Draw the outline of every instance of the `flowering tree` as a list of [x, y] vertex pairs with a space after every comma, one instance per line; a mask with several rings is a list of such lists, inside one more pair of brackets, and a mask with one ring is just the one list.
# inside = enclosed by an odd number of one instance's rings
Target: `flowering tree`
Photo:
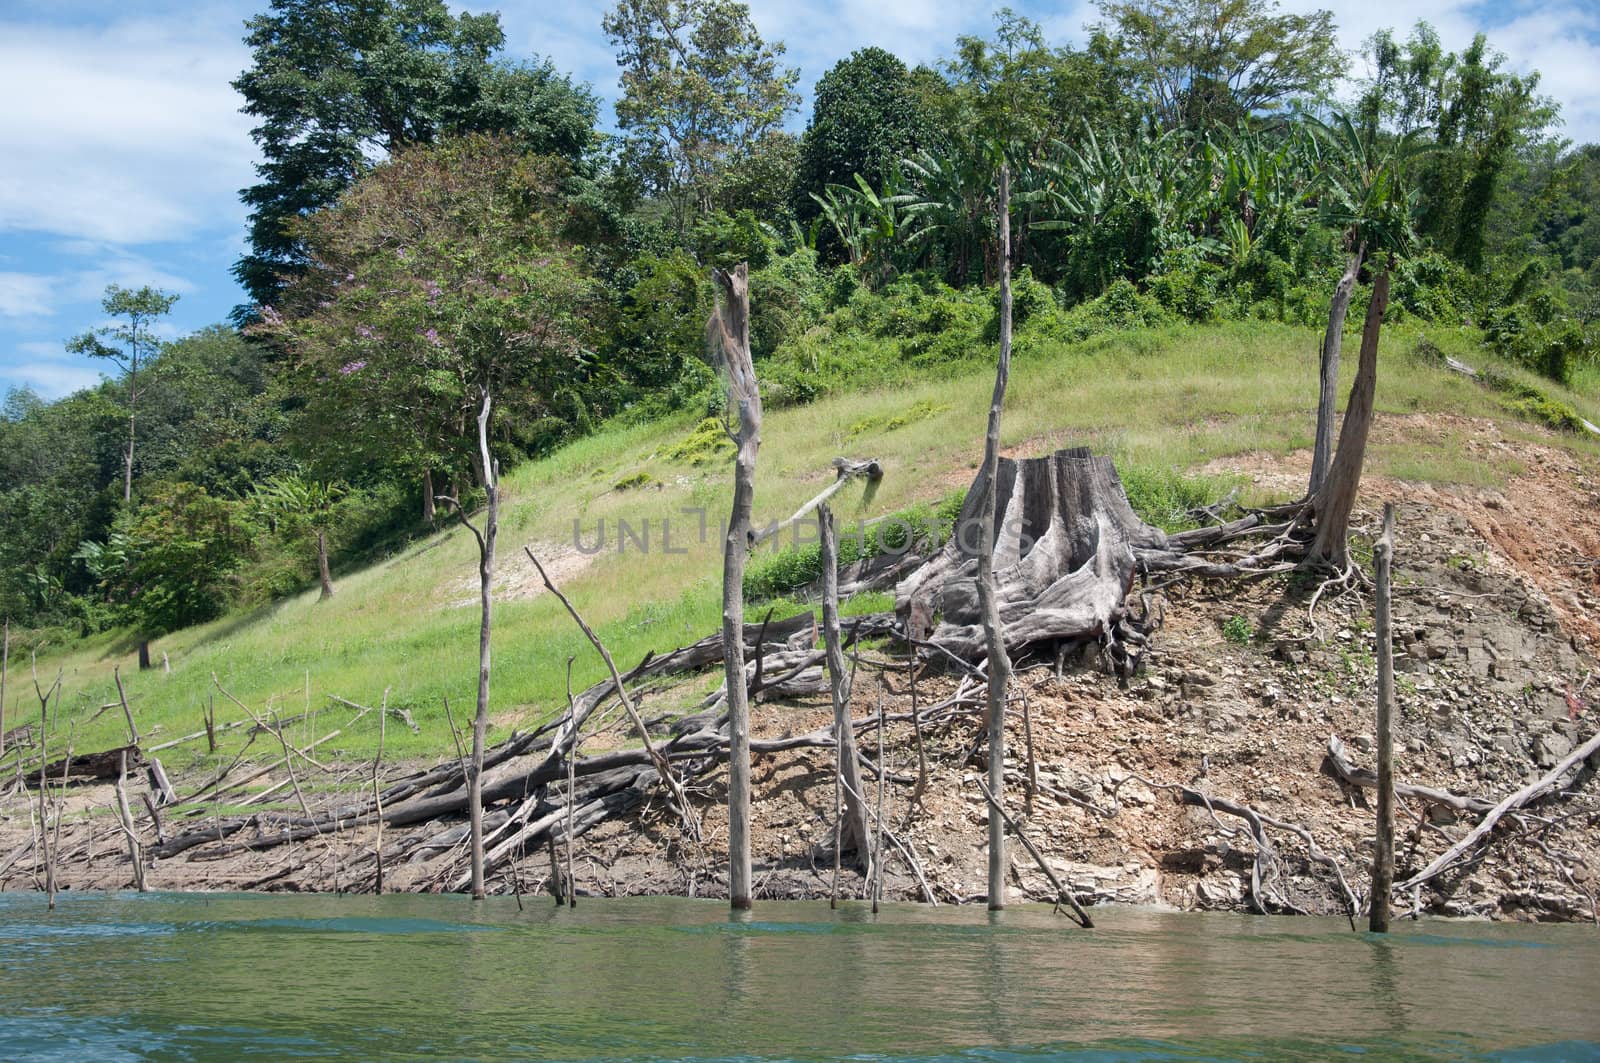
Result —
[[276, 338], [286, 349], [296, 393], [305, 401], [296, 426], [319, 474], [341, 474], [376, 463], [407, 467], [424, 477], [424, 495], [432, 498], [432, 473], [442, 471], [453, 478], [470, 471], [479, 482], [475, 415], [490, 393], [503, 430], [513, 438], [561, 432], [576, 414], [576, 390], [588, 371], [589, 320], [598, 292], [560, 228], [565, 220], [559, 188], [566, 171], [559, 160], [526, 154], [504, 139], [476, 136], [401, 152], [354, 185], [335, 206], [301, 221], [300, 232], [313, 253], [313, 269], [289, 282], [281, 307], [263, 307], [258, 331]]

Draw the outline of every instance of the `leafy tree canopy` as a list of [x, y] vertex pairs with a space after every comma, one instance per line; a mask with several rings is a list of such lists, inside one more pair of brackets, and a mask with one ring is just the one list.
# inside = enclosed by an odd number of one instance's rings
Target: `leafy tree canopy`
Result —
[[429, 143], [444, 135], [497, 131], [514, 137], [529, 150], [579, 160], [592, 146], [596, 99], [545, 62], [517, 64], [497, 58], [505, 40], [496, 14], [452, 16], [443, 0], [272, 0], [270, 11], [247, 22], [254, 63], [232, 84], [245, 98], [245, 112], [260, 120], [252, 133], [265, 158], [257, 167], [261, 181], [241, 193], [250, 210], [250, 252], [233, 268], [237, 278], [258, 305], [276, 302], [282, 275], [302, 268], [306, 255], [289, 222], [330, 204], [374, 159], [408, 144]]

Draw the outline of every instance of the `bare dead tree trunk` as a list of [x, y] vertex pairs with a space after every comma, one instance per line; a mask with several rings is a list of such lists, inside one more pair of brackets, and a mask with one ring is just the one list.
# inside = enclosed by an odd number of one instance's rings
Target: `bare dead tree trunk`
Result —
[[335, 592], [330, 573], [325, 528], [316, 528], [316, 543], [319, 579], [321, 586], [319, 601], [324, 601], [333, 596]]
[[871, 880], [874, 855], [854, 733], [849, 713], [851, 684], [842, 650], [838, 609], [837, 539], [832, 510], [824, 503], [819, 509], [820, 555], [823, 583], [823, 633], [832, 700], [838, 776], [844, 791], [844, 814], [836, 825], [839, 849], [855, 848], [863, 873]]
[[1390, 281], [1387, 265], [1375, 279], [1363, 330], [1358, 371], [1351, 390], [1335, 456], [1328, 476], [1314, 502], [1318, 531], [1307, 561], [1344, 570], [1349, 569], [1348, 528], [1362, 473], [1366, 448], [1374, 413], [1377, 355], [1383, 316], [1388, 304]]
[[0, 755], [4, 755], [5, 747], [5, 724], [7, 681], [9, 669], [9, 645], [10, 641], [9, 616], [4, 621], [3, 641], [0, 644], [0, 668]]
[[485, 899], [482, 779], [490, 690], [493, 583], [498, 522], [498, 469], [489, 450], [488, 427], [492, 404], [489, 386], [484, 384], [481, 407], [477, 419], [480, 456], [487, 499], [484, 527], [481, 531], [468, 518], [457, 494], [449, 499], [462, 523], [474, 537], [479, 548], [480, 599], [481, 607], [477, 704], [473, 727], [473, 746], [468, 782], [468, 796], [471, 866], [471, 887], [473, 900]]
[[748, 909], [751, 904], [751, 884], [749, 703], [745, 676], [742, 585], [749, 544], [755, 473], [763, 411], [749, 345], [748, 264], [741, 263], [731, 271], [713, 271], [722, 298], [708, 325], [708, 339], [714, 353], [720, 352], [728, 377], [730, 413], [737, 415], [737, 428], [729, 427], [729, 433], [736, 445], [734, 496], [724, 547], [723, 590], [723, 637], [730, 740], [729, 773], [729, 900], [734, 909]]
[[115, 788], [115, 793], [119, 818], [123, 830], [126, 837], [136, 890], [142, 893], [146, 890], [142, 860], [141, 848], [134, 826], [125, 790], [126, 780], [127, 753], [124, 749], [119, 755], [119, 773]]
[[1372, 880], [1369, 929], [1375, 933], [1385, 933], [1389, 930], [1390, 901], [1394, 877], [1394, 808], [1392, 719], [1394, 699], [1394, 678], [1392, 644], [1391, 585], [1394, 542], [1394, 505], [1388, 502], [1384, 508], [1382, 535], [1374, 547], [1376, 590], [1376, 622], [1378, 685], [1377, 716], [1377, 830]]
[[1330, 305], [1329, 321], [1321, 349], [1319, 380], [1320, 384], [1314, 449], [1308, 496], [1315, 499], [1326, 478], [1333, 455], [1334, 425], [1343, 333], [1348, 308], [1364, 257], [1365, 244], [1361, 244], [1350, 258], [1345, 272], [1336, 286]]
[[[1011, 356], [1012, 298], [1010, 279], [1009, 167], [1000, 167], [999, 226], [1000, 252], [1000, 346], [996, 380], [988, 420], [984, 453], [985, 505], [981, 511], [984, 528], [978, 563], [977, 585], [988, 663], [986, 716], [988, 727], [988, 786], [997, 803], [1003, 799], [1005, 756], [1005, 704], [1011, 665], [1004, 643], [994, 571], [994, 551], [999, 521], [996, 484], [998, 476], [1001, 418]], [[992, 911], [1004, 908], [1004, 816], [991, 805], [988, 816], [988, 906]]]
[[140, 637], [137, 649], [138, 668], [142, 671], [151, 669], [150, 644], [149, 638], [144, 637]]
[[422, 507], [422, 519], [424, 523], [431, 525], [435, 520], [435, 491], [432, 470], [425, 468], [422, 474], [422, 486], [423, 490]]
[[388, 691], [386, 688], [380, 710], [380, 729], [377, 750], [372, 771], [372, 787], [374, 798], [376, 833], [374, 845], [375, 869], [375, 879], [374, 892], [381, 895], [384, 890], [383, 837], [384, 829], [383, 806], [380, 777], [386, 731], [387, 703]]

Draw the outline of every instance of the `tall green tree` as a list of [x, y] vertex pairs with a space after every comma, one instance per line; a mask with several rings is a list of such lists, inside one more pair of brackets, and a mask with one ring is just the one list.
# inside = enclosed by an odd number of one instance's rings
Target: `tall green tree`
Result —
[[591, 317], [599, 295], [575, 248], [562, 236], [567, 207], [559, 189], [567, 167], [563, 160], [525, 154], [508, 138], [473, 136], [401, 151], [358, 182], [335, 206], [308, 218], [295, 229], [312, 253], [311, 267], [286, 290], [282, 308], [265, 314], [256, 331], [285, 347], [289, 387], [303, 400], [294, 431], [313, 476], [340, 477], [375, 465], [427, 480], [439, 470], [454, 479], [469, 474], [481, 483], [475, 418], [485, 393], [494, 394], [500, 429], [528, 450], [566, 436], [584, 417], [582, 390], [593, 342]]
[[935, 124], [924, 97], [917, 92], [910, 71], [900, 59], [882, 48], [870, 47], [859, 50], [835, 65], [817, 82], [811, 117], [801, 143], [790, 199], [796, 216], [804, 223], [818, 216], [820, 209], [814, 197], [823, 197], [829, 185], [853, 186], [858, 174], [874, 189], [881, 190], [897, 174], [900, 159], [917, 153], [933, 140]]
[[1146, 96], [1166, 126], [1202, 130], [1218, 124], [1233, 125], [1252, 114], [1280, 109], [1294, 99], [1327, 99], [1345, 68], [1331, 12], [1279, 13], [1276, 0], [1100, 0], [1104, 31], [1119, 38], [1137, 67]]
[[306, 255], [289, 222], [328, 205], [377, 158], [408, 145], [469, 132], [496, 132], [513, 136], [528, 149], [576, 160], [590, 150], [596, 109], [594, 97], [545, 62], [517, 65], [498, 56], [505, 41], [497, 13], [451, 15], [443, 0], [272, 0], [270, 10], [246, 23], [254, 63], [232, 84], [245, 97], [244, 111], [259, 120], [252, 134], [264, 157], [256, 168], [261, 181], [241, 193], [250, 210], [250, 251], [234, 267], [235, 275], [257, 305], [274, 304], [284, 276], [304, 267]]
[[141, 362], [154, 348], [156, 341], [151, 330], [154, 322], [167, 314], [178, 299], [178, 295], [147, 286], [135, 290], [113, 285], [107, 287], [101, 306], [106, 314], [117, 320], [115, 324], [100, 327], [80, 335], [68, 343], [68, 350], [112, 361], [123, 371], [126, 390], [128, 428], [124, 453], [123, 502], [130, 503], [135, 454], [137, 407], [140, 391], [139, 373]]
[[733, 162], [751, 153], [799, 103], [794, 89], [799, 71], [780, 65], [785, 50], [782, 42], [766, 43], [756, 28], [747, 5], [731, 0], [620, 0], [601, 24], [616, 50], [624, 94], [616, 105], [618, 124], [624, 133], [627, 159], [640, 172], [646, 193], [665, 200], [680, 235], [694, 216], [713, 210], [716, 185]]

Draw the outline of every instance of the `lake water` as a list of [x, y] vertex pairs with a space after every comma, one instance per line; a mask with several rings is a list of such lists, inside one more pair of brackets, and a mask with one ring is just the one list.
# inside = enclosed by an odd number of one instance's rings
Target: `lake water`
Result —
[[1340, 921], [1097, 909], [1092, 932], [1031, 905], [992, 915], [979, 908], [888, 906], [878, 917], [855, 905], [831, 912], [825, 903], [767, 903], [749, 919], [731, 918], [722, 901], [582, 899], [575, 910], [556, 909], [546, 898], [475, 904], [461, 897], [63, 894], [51, 914], [38, 894], [0, 893], [0, 1059], [218, 1059], [261, 1058], [663, 1060], [865, 1059], [990, 1061], [1170, 1059], [1485, 1058], [1520, 1060], [1600, 1059], [1600, 932], [1594, 927], [1408, 922], [1386, 940], [1352, 932]]

